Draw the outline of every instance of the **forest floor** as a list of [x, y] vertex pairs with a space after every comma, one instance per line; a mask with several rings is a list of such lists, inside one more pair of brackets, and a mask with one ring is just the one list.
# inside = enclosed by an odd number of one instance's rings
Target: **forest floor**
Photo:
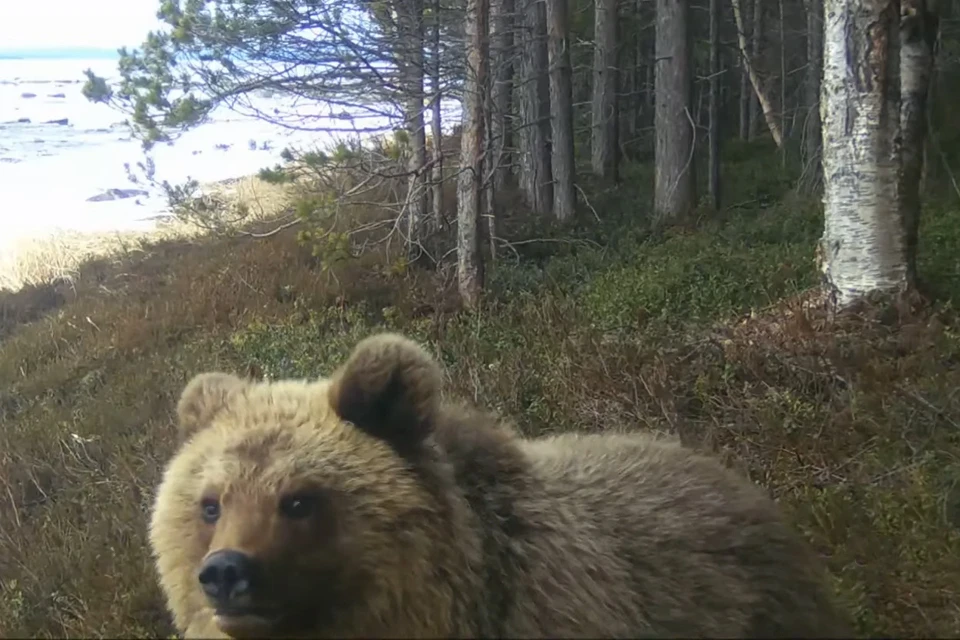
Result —
[[960, 229], [957, 206], [931, 203], [923, 215], [920, 268], [935, 305], [891, 307], [833, 320], [817, 310], [814, 248], [823, 224], [819, 205], [789, 193], [794, 178], [770, 175], [774, 158], [733, 149], [724, 166], [726, 210], [660, 235], [645, 227], [653, 173], [648, 165], [627, 164], [621, 186], [607, 190], [583, 181], [591, 205], [575, 228], [556, 229], [517, 214], [500, 224], [511, 244], [501, 248], [481, 311], [457, 311], [455, 281], [449, 269], [427, 270], [391, 258], [382, 246], [329, 267], [291, 229], [266, 239], [197, 237], [142, 244], [137, 250], [82, 263], [68, 284], [38, 284], [0, 296], [0, 636], [165, 636], [173, 633], [155, 579], [145, 537], [154, 487], [175, 445], [172, 410], [184, 383], [195, 373], [213, 368], [278, 376], [327, 375], [361, 337], [381, 329], [400, 331], [427, 344], [446, 366], [448, 390], [509, 416], [525, 434], [630, 428], [673, 432], [690, 445], [713, 451], [766, 487], [827, 562], [839, 598], [849, 608], [862, 636], [957, 637], [960, 633], [960, 400]]

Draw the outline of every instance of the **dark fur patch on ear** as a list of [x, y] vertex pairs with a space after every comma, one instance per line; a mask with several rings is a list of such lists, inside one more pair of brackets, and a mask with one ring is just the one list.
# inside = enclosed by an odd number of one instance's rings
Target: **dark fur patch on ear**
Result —
[[195, 433], [207, 427], [216, 415], [226, 407], [230, 394], [240, 390], [246, 385], [245, 381], [234, 375], [216, 372], [197, 374], [184, 388], [177, 406], [177, 414], [179, 422], [179, 433], [182, 442]]
[[439, 365], [420, 345], [400, 335], [384, 333], [366, 338], [357, 345], [347, 362], [334, 377], [330, 390], [330, 404], [341, 418], [352, 423], [369, 434], [387, 442], [399, 452], [406, 454], [414, 451], [433, 429], [439, 402], [441, 375]]

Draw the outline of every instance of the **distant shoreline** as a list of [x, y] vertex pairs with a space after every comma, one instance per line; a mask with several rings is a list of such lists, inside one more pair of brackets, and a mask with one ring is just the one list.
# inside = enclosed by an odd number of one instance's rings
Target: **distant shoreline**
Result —
[[[0, 291], [17, 291], [25, 286], [49, 283], [61, 278], [70, 278], [82, 263], [93, 258], [106, 258], [135, 251], [149, 251], [149, 244], [166, 241], [191, 241], [197, 238], [215, 236], [214, 232], [202, 225], [180, 219], [170, 210], [138, 219], [149, 224], [149, 228], [88, 231], [59, 228], [52, 228], [15, 239], [7, 245], [0, 244]], [[218, 197], [228, 207], [235, 204], [253, 205], [246, 220], [230, 222], [228, 212], [224, 231], [228, 234], [249, 223], [267, 223], [284, 215], [293, 192], [290, 184], [276, 185], [265, 182], [256, 175], [248, 174], [201, 183], [202, 193]]]
[[111, 48], [93, 48], [75, 47], [71, 48], [20, 49], [0, 49], [0, 60], [28, 60], [33, 59], [42, 60], [57, 59], [61, 60], [68, 59], [114, 59], [119, 57], [118, 50]]

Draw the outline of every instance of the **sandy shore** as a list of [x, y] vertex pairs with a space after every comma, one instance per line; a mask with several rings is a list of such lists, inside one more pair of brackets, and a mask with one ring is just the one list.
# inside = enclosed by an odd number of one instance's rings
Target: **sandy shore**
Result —
[[[0, 254], [0, 289], [18, 289], [26, 285], [48, 282], [60, 278], [70, 278], [80, 263], [92, 258], [125, 255], [144, 250], [145, 244], [168, 239], [186, 239], [210, 233], [207, 228], [179, 220], [171, 214], [155, 216], [155, 223], [152, 229], [145, 231], [120, 231], [100, 233], [60, 232], [15, 241], [11, 248]], [[238, 224], [270, 220], [282, 214], [290, 201], [291, 187], [266, 183], [255, 176], [244, 176], [201, 185], [204, 193], [218, 196], [231, 206], [239, 204], [246, 205], [250, 214], [242, 220], [228, 212], [220, 221], [229, 228]]]

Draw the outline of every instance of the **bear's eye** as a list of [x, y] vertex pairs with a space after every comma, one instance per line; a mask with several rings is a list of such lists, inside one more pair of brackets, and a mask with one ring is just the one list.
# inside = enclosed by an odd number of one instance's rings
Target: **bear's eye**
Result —
[[204, 498], [201, 502], [201, 512], [203, 520], [208, 523], [211, 524], [218, 520], [220, 513], [220, 506], [218, 501], [213, 498]]
[[316, 502], [313, 496], [302, 494], [298, 494], [285, 497], [280, 501], [280, 510], [284, 516], [293, 519], [301, 519], [309, 516], [313, 512]]

